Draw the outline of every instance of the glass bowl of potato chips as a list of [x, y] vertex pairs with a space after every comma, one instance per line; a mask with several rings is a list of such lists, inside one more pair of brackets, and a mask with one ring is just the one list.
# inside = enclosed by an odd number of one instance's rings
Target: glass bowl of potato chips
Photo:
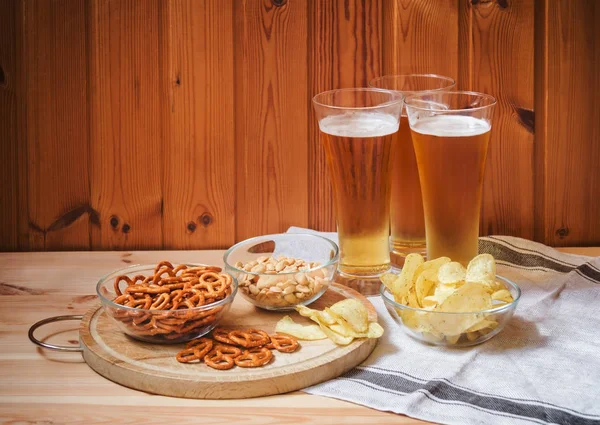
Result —
[[466, 268], [446, 257], [426, 261], [419, 254], [410, 254], [406, 259], [405, 264], [400, 274], [389, 273], [382, 276], [381, 295], [391, 317], [411, 336], [422, 342], [434, 345], [460, 347], [475, 345], [488, 340], [499, 333], [513, 316], [521, 294], [520, 288], [512, 281], [496, 274], [495, 258], [488, 254], [483, 254], [474, 258]]

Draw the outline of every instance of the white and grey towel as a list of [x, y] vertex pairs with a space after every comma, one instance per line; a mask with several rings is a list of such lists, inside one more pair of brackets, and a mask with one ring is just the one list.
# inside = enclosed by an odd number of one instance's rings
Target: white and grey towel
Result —
[[[370, 297], [378, 312], [380, 321], [386, 331], [371, 356], [360, 366], [333, 380], [305, 389], [309, 393], [342, 399], [376, 409], [404, 414], [415, 418], [446, 424], [474, 425], [535, 424], [600, 424], [600, 257], [594, 258], [564, 254], [546, 246], [519, 238], [491, 236], [480, 238], [480, 252], [491, 253], [498, 262], [498, 273], [518, 283], [522, 290], [522, 296], [515, 315], [499, 335], [480, 345], [467, 348], [447, 348], [425, 345], [407, 336], [391, 318], [380, 297]], [[336, 233], [320, 233], [325, 236], [337, 241]], [[290, 228], [289, 232], [306, 232], [306, 229]]]

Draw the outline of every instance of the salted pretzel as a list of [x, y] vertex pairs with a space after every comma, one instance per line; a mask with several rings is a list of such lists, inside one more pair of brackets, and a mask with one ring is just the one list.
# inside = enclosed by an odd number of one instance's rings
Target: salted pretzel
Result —
[[222, 370], [231, 369], [235, 364], [235, 358], [241, 355], [241, 350], [236, 347], [224, 344], [215, 344], [210, 352], [204, 356], [204, 363], [208, 366], [215, 369]]
[[[235, 365], [248, 368], [260, 367], [269, 363], [274, 356], [272, 350], [277, 350], [283, 353], [289, 353], [295, 351], [299, 346], [297, 339], [287, 335], [275, 334], [270, 336], [264, 331], [255, 329], [237, 330], [228, 330], [221, 328], [215, 328], [212, 332], [212, 337], [215, 341], [212, 347], [200, 361], [212, 368], [222, 370], [232, 369]], [[201, 341], [213, 341], [209, 338], [199, 338], [199, 342], [193, 341], [187, 344], [185, 349], [177, 353], [177, 360], [183, 363], [193, 363], [197, 360], [192, 348], [197, 344], [201, 345]], [[260, 344], [254, 346], [244, 347], [244, 344]], [[237, 347], [235, 345], [243, 347], [244, 351]]]
[[180, 351], [176, 356], [177, 361], [184, 363], [188, 363], [198, 361], [198, 362], [202, 361], [205, 355], [212, 350], [214, 344], [212, 340], [207, 338], [199, 338], [201, 339], [194, 340], [187, 344], [185, 349]]
[[254, 347], [246, 350], [239, 356], [234, 359], [235, 365], [246, 368], [250, 368], [263, 366], [270, 362], [273, 357], [273, 354], [271, 350], [265, 347]]
[[212, 333], [212, 337], [217, 341], [227, 344], [231, 345], [235, 345], [235, 342], [231, 340], [228, 336], [230, 331], [220, 328], [215, 328]]
[[229, 275], [225, 275], [214, 272], [204, 272], [198, 279], [200, 282], [192, 287], [203, 291], [207, 297], [212, 298], [218, 297], [223, 294], [226, 290], [231, 284], [231, 278]]
[[265, 346], [270, 349], [275, 349], [278, 351], [288, 353], [294, 352], [299, 346], [297, 339], [287, 335], [275, 334], [270, 336], [270, 343]]
[[[126, 325], [137, 335], [146, 335], [159, 336], [167, 340], [175, 340], [215, 322], [225, 306], [221, 305], [212, 308], [200, 310], [195, 309], [224, 299], [232, 293], [232, 276], [221, 272], [221, 268], [214, 266], [198, 266], [192, 267], [182, 264], [175, 267], [169, 261], [161, 261], [156, 266], [151, 276], [138, 275], [131, 277], [124, 275], [116, 277], [114, 284], [115, 295], [113, 303], [132, 308], [126, 309], [111, 308], [112, 316]], [[184, 357], [191, 356], [187, 353]], [[164, 311], [165, 315], [160, 314]]]
[[237, 344], [245, 348], [249, 348], [256, 347], [268, 344], [270, 341], [269, 335], [265, 332], [261, 330], [253, 329], [249, 329], [245, 330], [234, 330], [229, 332], [228, 338]]

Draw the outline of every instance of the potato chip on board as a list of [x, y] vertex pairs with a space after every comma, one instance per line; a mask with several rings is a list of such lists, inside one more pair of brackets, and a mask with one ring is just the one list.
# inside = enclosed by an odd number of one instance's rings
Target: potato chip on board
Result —
[[297, 305], [296, 308], [300, 315], [313, 319], [313, 316], [317, 316], [319, 319], [318, 321], [324, 323], [328, 325], [332, 325], [336, 323], [336, 321], [334, 317], [330, 315], [327, 311], [323, 311], [309, 308], [305, 306], [301, 305]]
[[290, 316], [285, 316], [277, 322], [275, 332], [290, 335], [302, 340], [317, 340], [326, 339], [327, 335], [322, 331], [318, 325], [304, 325], [294, 322]]
[[364, 304], [358, 300], [353, 298], [349, 298], [344, 300], [343, 300], [336, 303], [326, 310], [331, 315], [338, 320], [342, 320], [352, 328], [356, 332], [367, 332], [369, 322], [368, 317], [368, 311]]
[[344, 346], [349, 344], [355, 339], [351, 336], [345, 336], [338, 333], [332, 330], [328, 327], [320, 323], [320, 327], [322, 330], [327, 336], [330, 339], [335, 343], [339, 345], [343, 345]]
[[312, 309], [301, 305], [296, 306], [296, 310], [303, 316], [308, 317], [318, 324], [320, 330], [330, 339], [335, 343], [339, 345], [348, 345], [356, 338], [377, 338], [383, 335], [383, 328], [375, 322], [369, 322], [369, 311], [363, 303], [356, 299], [352, 298], [347, 298], [321, 310]]

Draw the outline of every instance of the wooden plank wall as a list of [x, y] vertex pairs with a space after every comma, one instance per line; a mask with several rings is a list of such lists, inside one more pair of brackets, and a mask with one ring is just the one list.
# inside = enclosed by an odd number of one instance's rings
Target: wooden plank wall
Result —
[[291, 225], [334, 230], [331, 191], [310, 98], [323, 90], [364, 85], [375, 76], [394, 73], [440, 73], [456, 78], [458, 89], [483, 91], [497, 96], [498, 102], [485, 177], [481, 234], [508, 234], [537, 240], [552, 245], [600, 245], [600, 110], [593, 105], [600, 93], [600, 4], [595, 0], [208, 0], [200, 2], [192, 0], [9, 0], [0, 2], [0, 154], [6, 163], [0, 169], [0, 250], [141, 249], [223, 248], [249, 236], [284, 231]]

